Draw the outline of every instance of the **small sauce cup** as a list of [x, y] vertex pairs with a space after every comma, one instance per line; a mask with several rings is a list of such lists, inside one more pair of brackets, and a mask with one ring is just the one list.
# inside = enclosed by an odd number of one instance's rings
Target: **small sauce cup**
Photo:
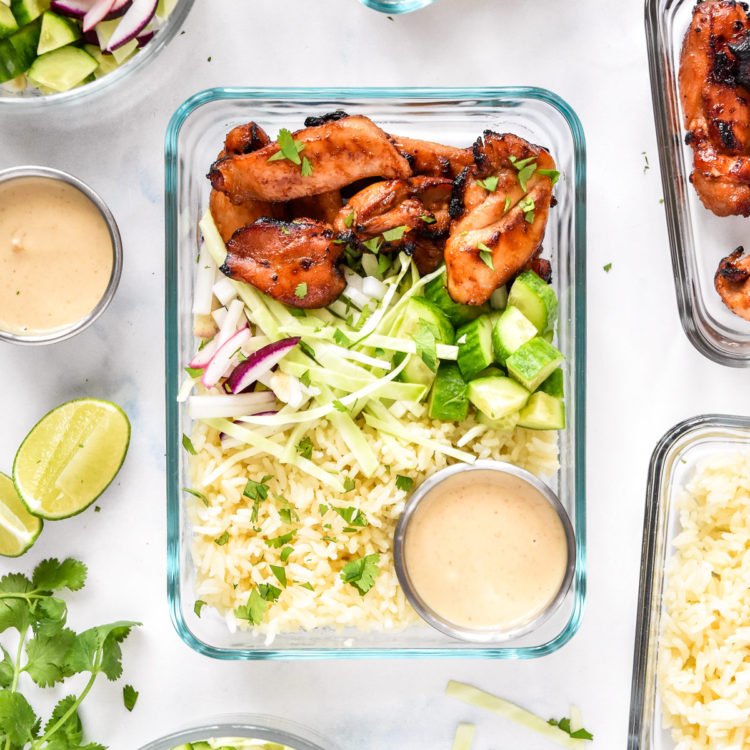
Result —
[[[531, 473], [509, 463], [481, 459], [473, 464], [454, 464], [437, 472], [422, 483], [409, 499], [397, 526], [394, 538], [394, 563], [399, 582], [408, 600], [420, 616], [431, 626], [443, 633], [457, 639], [475, 643], [494, 643], [506, 641], [535, 630], [550, 617], [563, 601], [573, 579], [576, 563], [576, 548], [573, 528], [567, 513], [554, 491]], [[517, 485], [536, 502], [538, 497], [543, 512], [550, 519], [560, 547], [560, 534], [564, 539], [565, 549], [561, 556], [559, 589], [552, 588], [552, 595], [526, 616], [516, 617], [507, 625], [472, 626], [452, 621], [427, 603], [408, 568], [410, 533], [414, 529], [415, 516], [419, 518], [419, 511], [426, 512], [442, 493], [434, 492], [440, 488], [449, 491], [460, 486], [459, 479], [463, 477], [468, 481], [472, 472], [485, 472], [474, 479], [488, 481], [491, 474], [497, 473], [497, 479]], [[513, 506], [523, 509], [520, 493]], [[486, 537], [481, 542], [493, 544], [493, 540]], [[455, 579], [455, 570], [461, 567], [448, 568]], [[560, 520], [561, 530], [556, 526], [555, 517]], [[486, 576], [492, 576], [492, 569], [486, 569]], [[545, 508], [551, 509], [553, 514], [546, 513]], [[480, 525], [476, 533], [483, 533]]]
[[118, 227], [112, 214], [100, 196], [87, 185], [75, 177], [62, 171], [50, 168], [37, 166], [21, 166], [0, 171], [0, 190], [5, 190], [12, 186], [14, 181], [18, 181], [19, 187], [33, 180], [57, 182], [72, 187], [86, 199], [80, 205], [92, 206], [102, 218], [106, 226], [112, 249], [111, 268], [108, 280], [101, 296], [84, 315], [75, 320], [47, 328], [35, 328], [27, 333], [19, 330], [5, 330], [0, 323], [0, 341], [24, 345], [47, 344], [61, 341], [69, 338], [82, 331], [94, 322], [104, 311], [112, 300], [120, 279], [122, 267], [122, 245]]

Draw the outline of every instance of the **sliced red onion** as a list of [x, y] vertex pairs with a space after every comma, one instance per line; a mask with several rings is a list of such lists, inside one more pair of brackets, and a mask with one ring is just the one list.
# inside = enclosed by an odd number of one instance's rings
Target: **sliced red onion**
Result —
[[92, 29], [108, 15], [114, 5], [116, 0], [95, 0], [94, 4], [90, 8], [83, 17], [83, 31], [84, 33]]
[[79, 18], [83, 18], [92, 7], [96, 0], [52, 0], [50, 6], [52, 10], [62, 15]]
[[143, 48], [147, 43], [151, 41], [155, 33], [155, 29], [149, 29], [136, 36], [136, 39], [138, 44], [138, 48]]
[[152, 19], [154, 15], [158, 4], [158, 0], [133, 0], [131, 5], [125, 14], [109, 40], [107, 48], [110, 52], [119, 48], [138, 35], [148, 24]]
[[295, 346], [299, 343], [300, 337], [291, 337], [267, 345], [250, 355], [246, 361], [239, 364], [230, 375], [227, 381], [234, 394], [240, 393], [262, 376], [267, 373]]
[[[83, 40], [88, 44], [99, 47], [99, 38], [95, 28], [83, 33]], [[111, 55], [111, 53], [104, 52], [103, 54]]]
[[132, 3], [132, 0], [115, 0], [115, 2], [104, 20], [113, 20], [123, 16], [127, 11]]
[[216, 337], [210, 341], [201, 349], [200, 349], [188, 364], [189, 367], [196, 369], [204, 369], [209, 363], [218, 349], [219, 343]]
[[[201, 381], [206, 388], [210, 388], [217, 384], [241, 349], [250, 337], [250, 331], [249, 327], [245, 326], [219, 346], [211, 360], [204, 371]], [[232, 389], [233, 393], [237, 392]]]

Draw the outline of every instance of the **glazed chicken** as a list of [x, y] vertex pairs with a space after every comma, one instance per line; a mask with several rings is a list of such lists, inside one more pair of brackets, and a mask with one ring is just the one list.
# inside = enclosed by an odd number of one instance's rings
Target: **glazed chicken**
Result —
[[744, 256], [744, 249], [741, 245], [721, 261], [715, 275], [714, 282], [715, 287], [724, 302], [733, 312], [746, 320], [750, 320], [750, 256]]
[[340, 211], [333, 223], [334, 230], [343, 238], [350, 242], [354, 240], [360, 243], [379, 237], [390, 230], [404, 228], [401, 235], [383, 241], [377, 252], [387, 252], [404, 250], [413, 256], [421, 274], [429, 273], [439, 265], [442, 258], [444, 241], [450, 224], [449, 206], [452, 188], [452, 180], [439, 177], [418, 176], [402, 180], [390, 180], [377, 182], [356, 193]]
[[334, 234], [329, 225], [322, 222], [300, 219], [291, 223], [262, 217], [250, 225], [237, 230], [227, 244], [227, 257], [220, 270], [227, 276], [248, 282], [264, 293], [287, 305], [300, 308], [317, 308], [326, 306], [335, 300], [345, 287], [345, 281], [336, 264], [344, 246], [334, 242]]
[[396, 147], [408, 158], [414, 175], [422, 175], [451, 178], [455, 178], [464, 168], [473, 164], [473, 154], [471, 148], [463, 149], [426, 141], [397, 136], [393, 136]]
[[249, 199], [276, 202], [281, 202], [316, 195], [341, 188], [357, 180], [368, 177], [405, 178], [413, 174], [408, 160], [399, 152], [388, 135], [368, 118], [363, 116], [344, 116], [294, 132], [292, 136], [302, 149], [298, 154], [308, 161], [311, 171], [305, 174], [299, 165], [287, 158], [274, 158], [281, 149], [277, 141], [249, 154], [229, 154], [215, 162], [208, 175], [214, 189], [226, 193], [234, 204]]
[[687, 134], [686, 141], [694, 150], [694, 167], [691, 180], [703, 204], [718, 216], [750, 215], [750, 25], [745, 6], [733, 0], [704, 0], [695, 6], [692, 21], [683, 43], [679, 75], [680, 94]]
[[445, 248], [448, 290], [454, 301], [472, 305], [481, 305], [487, 302], [493, 291], [513, 278], [537, 256], [543, 238], [552, 197], [552, 174], [555, 169], [554, 161], [547, 151], [511, 134], [497, 134], [487, 130], [474, 146], [474, 166], [466, 168], [455, 182], [451, 210], [454, 219]]

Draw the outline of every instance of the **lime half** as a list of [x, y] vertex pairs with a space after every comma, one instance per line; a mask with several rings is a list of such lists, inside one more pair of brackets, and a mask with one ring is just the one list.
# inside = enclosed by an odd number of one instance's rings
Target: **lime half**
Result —
[[81, 512], [95, 500], [111, 482], [119, 470], [127, 452], [130, 434], [130, 424], [124, 412], [113, 403], [94, 399], [79, 399], [62, 404], [50, 412], [37, 423], [21, 444], [14, 461], [13, 475], [16, 488], [25, 505], [32, 514], [51, 520], [66, 518]]
[[10, 557], [20, 556], [32, 546], [41, 532], [44, 522], [39, 518], [30, 514], [18, 495], [12, 480], [9, 476], [0, 472], [0, 555]]

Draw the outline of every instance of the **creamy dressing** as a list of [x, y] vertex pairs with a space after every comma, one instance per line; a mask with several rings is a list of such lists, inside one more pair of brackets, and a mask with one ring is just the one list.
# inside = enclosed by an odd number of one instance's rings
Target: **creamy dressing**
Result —
[[16, 334], [31, 335], [62, 329], [76, 323], [94, 309], [105, 293], [113, 268], [113, 245], [107, 223], [95, 204], [74, 186], [55, 179], [40, 177], [22, 177], [0, 183], [0, 329]]
[[414, 588], [427, 606], [446, 620], [463, 627], [508, 629], [522, 625], [540, 614], [555, 598], [565, 577], [568, 555], [567, 542], [563, 525], [556, 511], [541, 493], [521, 478], [492, 470], [474, 470], [452, 475], [427, 493], [410, 520], [404, 543], [405, 565]]

